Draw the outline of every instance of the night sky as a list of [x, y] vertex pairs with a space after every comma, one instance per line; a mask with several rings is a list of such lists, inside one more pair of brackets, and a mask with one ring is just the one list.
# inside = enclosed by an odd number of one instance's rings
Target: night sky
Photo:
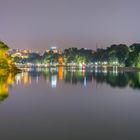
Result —
[[62, 49], [70, 47], [80, 47], [91, 48], [95, 49], [97, 43], [99, 47], [107, 47], [108, 45], [115, 44], [126, 43], [128, 45], [135, 42], [139, 44], [140, 40], [140, 0], [0, 0], [0, 39], [7, 43], [11, 48], [18, 48], [23, 49], [28, 48], [41, 51], [46, 49], [52, 46], [58, 46], [59, 49]]

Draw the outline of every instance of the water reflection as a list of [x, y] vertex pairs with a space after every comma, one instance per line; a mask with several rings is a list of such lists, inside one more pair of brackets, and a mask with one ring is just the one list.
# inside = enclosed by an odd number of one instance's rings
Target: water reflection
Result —
[[14, 75], [13, 75], [10, 73], [6, 75], [0, 75], [0, 101], [2, 101], [6, 99], [8, 97], [9, 93], [9, 89], [10, 85], [14, 84]]
[[52, 75], [51, 78], [51, 84], [52, 88], [56, 88], [57, 84], [57, 75]]
[[109, 85], [114, 88], [116, 87], [120, 88], [124, 88], [128, 86], [129, 86], [134, 89], [140, 89], [140, 72], [135, 73], [127, 72], [128, 73], [123, 72], [119, 72], [115, 69], [112, 71], [108, 71], [105, 69], [98, 71], [98, 69], [97, 68], [89, 70], [81, 69], [77, 70], [73, 68], [70, 68], [58, 67], [56, 68], [34, 69], [27, 69], [23, 71], [23, 72], [16, 75], [16, 77], [10, 73], [8, 75], [4, 75], [0, 76], [0, 101], [2, 101], [8, 97], [8, 94], [10, 85], [12, 85], [17, 84], [15, 85], [24, 84], [32, 84], [32, 82], [35, 82], [37, 84], [42, 80], [47, 83], [45, 84], [50, 84], [51, 86], [51, 88], [55, 88], [58, 86], [58, 82], [61, 81], [63, 82], [64, 87], [65, 86], [64, 84], [69, 84], [73, 85], [80, 84], [85, 87], [87, 87], [88, 84], [96, 83], [96, 85], [105, 83]]
[[49, 68], [32, 70], [30, 69], [25, 71], [21, 73], [16, 76], [16, 84], [31, 84], [33, 80], [34, 81], [35, 81], [37, 85], [42, 78], [46, 83], [50, 83], [52, 88], [56, 88], [59, 81], [63, 81], [66, 84], [73, 84], [71, 85], [81, 84], [85, 87], [90, 83], [96, 82], [96, 84], [100, 84], [104, 83], [108, 84], [112, 87], [115, 87], [124, 88], [127, 86], [129, 86], [135, 89], [136, 88], [140, 89], [140, 74], [139, 72], [135, 73], [127, 72], [118, 72], [115, 67], [113, 70], [114, 71], [107, 71], [106, 69], [100, 70], [96, 69], [98, 68], [93, 69], [89, 70], [91, 69], [86, 70], [84, 69], [80, 69], [78, 70], [74, 68], [70, 68], [59, 67], [55, 68]]

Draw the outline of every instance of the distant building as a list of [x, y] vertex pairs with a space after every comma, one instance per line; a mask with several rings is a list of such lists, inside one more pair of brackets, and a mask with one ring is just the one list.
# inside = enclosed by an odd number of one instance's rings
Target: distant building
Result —
[[28, 58], [29, 54], [33, 52], [32, 51], [28, 49], [21, 50], [17, 49], [10, 49], [8, 53], [12, 56], [10, 57], [14, 57], [12, 58], [17, 57], [24, 58]]
[[48, 53], [51, 51], [54, 53], [58, 53], [61, 54], [61, 51], [57, 49], [57, 47], [56, 46], [52, 46], [52, 47], [49, 48], [51, 49], [46, 49], [45, 52]]
[[48, 53], [48, 52], [51, 50], [47, 49], [44, 51]]
[[63, 57], [61, 56], [59, 56], [58, 60], [58, 64], [61, 65], [63, 64]]
[[58, 47], [53, 46], [49, 49], [52, 51], [54, 52], [52, 53], [58, 53], [59, 52], [57, 48]]

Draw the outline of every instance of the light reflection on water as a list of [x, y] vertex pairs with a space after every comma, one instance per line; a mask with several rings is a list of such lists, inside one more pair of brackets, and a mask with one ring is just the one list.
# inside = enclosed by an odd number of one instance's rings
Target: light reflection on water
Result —
[[29, 69], [25, 69], [20, 73], [15, 76], [14, 77], [11, 73], [6, 76], [1, 76], [0, 81], [0, 100], [2, 101], [8, 97], [9, 88], [12, 86], [16, 85], [29, 84], [29, 85], [33, 83], [38, 84], [40, 80], [46, 83], [51, 85], [51, 88], [56, 88], [59, 81], [63, 81], [65, 84], [69, 84], [73, 85], [80, 84], [84, 87], [85, 87], [90, 83], [95, 83], [96, 85], [100, 85], [103, 83], [110, 85], [113, 88], [117, 87], [120, 88], [125, 88], [128, 86], [134, 89], [140, 89], [140, 73], [138, 72], [118, 72], [116, 69], [116, 68], [111, 71], [107, 71], [106, 69], [100, 70], [97, 69], [99, 68], [84, 70], [86, 69], [78, 69], [78, 70], [74, 68], [54, 67], [56, 68], [49, 68]]
[[118, 72], [116, 68], [113, 69], [113, 71], [108, 71], [105, 69], [101, 70], [96, 68], [94, 70], [92, 69], [84, 70], [86, 69], [79, 69], [71, 68], [58, 67], [54, 68], [41, 68], [33, 70], [31, 69], [26, 69], [21, 73], [16, 75], [15, 82], [17, 85], [20, 84], [30, 84], [34, 81], [37, 85], [39, 82], [39, 80], [44, 80], [44, 82], [51, 83], [51, 87], [54, 88], [56, 88], [59, 81], [63, 81], [66, 83], [70, 84], [74, 84], [81, 83], [85, 88], [89, 82], [90, 83], [97, 82], [95, 83], [100, 84], [104, 83], [108, 84], [112, 87], [118, 87], [122, 88], [128, 86], [129, 86], [134, 89], [139, 89], [140, 87], [140, 73], [138, 72]]
[[1, 75], [0, 78], [0, 101], [3, 101], [8, 97], [9, 93], [9, 87], [14, 84], [15, 80], [14, 82], [15, 78], [15, 77], [16, 76], [12, 75], [12, 73], [10, 73], [6, 75]]
[[35, 70], [31, 69], [25, 70], [14, 77], [12, 74], [0, 77], [0, 113], [1, 111], [0, 118], [1, 122], [0, 129], [0, 139], [5, 140], [13, 139], [28, 140], [28, 139], [39, 140], [47, 140], [45, 139], [54, 140], [58, 139], [65, 140], [69, 139], [76, 140], [81, 140], [90, 139], [101, 140], [105, 139], [110, 140], [130, 140], [134, 139], [139, 140], [140, 136], [139, 129], [140, 131], [140, 92], [139, 94], [140, 86], [140, 73], [130, 73], [119, 72], [114, 69], [114, 71], [108, 71], [105, 69], [101, 70], [95, 69], [83, 69], [77, 70], [73, 68], [67, 68], [60, 67], [56, 68], [38, 69]]

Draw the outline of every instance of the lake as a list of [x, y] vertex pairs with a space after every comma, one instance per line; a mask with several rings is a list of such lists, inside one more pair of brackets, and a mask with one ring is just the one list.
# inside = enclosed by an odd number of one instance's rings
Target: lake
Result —
[[117, 70], [109, 71], [97, 69], [77, 70], [73, 68], [67, 68], [60, 67], [56, 68], [48, 68], [32, 70], [34, 69], [25, 70], [13, 78], [10, 73], [8, 77], [0, 77], [0, 139], [3, 140], [48, 140], [87, 140], [139, 140], [140, 138], [140, 73], [122, 72], [118, 72]]

